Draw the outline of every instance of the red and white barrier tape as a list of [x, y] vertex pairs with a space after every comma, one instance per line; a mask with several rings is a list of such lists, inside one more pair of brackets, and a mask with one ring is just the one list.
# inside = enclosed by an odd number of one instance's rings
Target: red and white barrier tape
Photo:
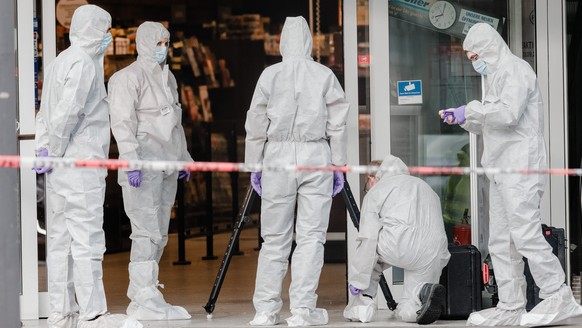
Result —
[[[334, 166], [321, 167], [317, 166], [298, 166], [294, 165], [284, 166], [258, 165], [246, 165], [242, 163], [220, 162], [194, 162], [172, 161], [128, 161], [115, 159], [95, 160], [80, 160], [69, 158], [36, 157], [5, 156], [0, 154], [0, 168], [25, 168], [40, 167], [63, 168], [105, 168], [111, 170], [123, 169], [128, 170], [154, 170], [158, 171], [171, 170], [184, 170], [206, 172], [246, 172], [269, 171], [285, 171], [289, 172], [300, 171], [328, 171], [351, 172], [361, 174], [368, 174], [377, 172], [380, 167], [363, 165], [338, 167]], [[558, 168], [539, 170], [512, 168], [477, 168], [473, 169], [466, 167], [447, 167], [419, 166], [417, 167], [409, 167], [409, 173], [417, 175], [463, 175], [474, 173], [479, 175], [486, 174], [532, 174], [555, 175], [582, 176], [582, 169]], [[388, 172], [400, 172], [399, 168], [391, 167], [384, 170]]]

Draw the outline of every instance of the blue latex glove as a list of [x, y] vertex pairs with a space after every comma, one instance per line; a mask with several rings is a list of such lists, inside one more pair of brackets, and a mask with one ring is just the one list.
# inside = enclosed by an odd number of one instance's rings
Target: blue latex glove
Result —
[[[37, 167], [33, 167], [32, 170], [34, 170], [37, 174], [41, 174], [50, 173], [52, 170], [52, 168], [48, 167], [41, 166]], [[38, 152], [37, 157], [48, 157], [48, 150], [45, 148], [43, 148]]]
[[451, 125], [454, 124], [463, 124], [465, 121], [465, 105], [452, 109], [450, 109], [444, 110], [443, 115], [444, 122]]
[[180, 170], [179, 172], [178, 179], [183, 179], [184, 177], [187, 182], [188, 182], [190, 178], [190, 171], [186, 170]]
[[334, 170], [333, 177], [333, 188], [332, 197], [334, 197], [343, 189], [344, 183], [344, 177], [343, 172], [335, 171]]
[[250, 177], [252, 188], [256, 191], [259, 196], [262, 196], [262, 186], [261, 184], [262, 172], [252, 172]]
[[357, 288], [350, 284], [349, 283], [349, 287], [348, 287], [350, 294], [356, 296], [354, 295], [359, 295], [361, 292], [361, 290]]
[[127, 173], [128, 179], [130, 186], [137, 188], [140, 187], [142, 179], [142, 174], [141, 170], [135, 170], [131, 171], [128, 171]]

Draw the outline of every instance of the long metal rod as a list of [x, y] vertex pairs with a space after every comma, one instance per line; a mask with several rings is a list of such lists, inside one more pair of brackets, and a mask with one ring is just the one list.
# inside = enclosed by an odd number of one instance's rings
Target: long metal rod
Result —
[[241, 232], [248, 220], [252, 206], [257, 194], [251, 186], [249, 186], [241, 209], [238, 216], [238, 220], [235, 225], [221, 264], [212, 290], [207, 303], [204, 308], [209, 315], [213, 313], [215, 306], [217, 300], [229, 266], [231, 258], [234, 254], [235, 246], [237, 243]]
[[[214, 260], [218, 258], [214, 254], [213, 246], [214, 244], [214, 226], [213, 222], [214, 214], [213, 212], [212, 173], [211, 171], [205, 173], [206, 199], [206, 216], [205, 220], [206, 246], [206, 256], [202, 257], [203, 260]], [[211, 140], [212, 136], [212, 123], [208, 123], [206, 126], [206, 134], [205, 149], [208, 161], [210, 162], [212, 159], [212, 144]]]
[[178, 234], [178, 260], [173, 262], [173, 265], [189, 265], [192, 263], [186, 260], [185, 237], [185, 205], [184, 198], [185, 186], [184, 188], [185, 181], [182, 179], [178, 180], [177, 193], [177, 201], [176, 222]]

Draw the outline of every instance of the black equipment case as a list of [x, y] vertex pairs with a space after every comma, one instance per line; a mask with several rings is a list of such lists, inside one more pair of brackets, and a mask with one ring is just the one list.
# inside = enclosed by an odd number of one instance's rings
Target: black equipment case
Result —
[[482, 309], [482, 289], [483, 287], [481, 269], [481, 255], [478, 249], [472, 245], [463, 245], [459, 246], [450, 244], [449, 249], [451, 256], [448, 265], [444, 268], [441, 276], [440, 283], [447, 289], [446, 300], [446, 307], [440, 319], [466, 319], [471, 312], [478, 311]]

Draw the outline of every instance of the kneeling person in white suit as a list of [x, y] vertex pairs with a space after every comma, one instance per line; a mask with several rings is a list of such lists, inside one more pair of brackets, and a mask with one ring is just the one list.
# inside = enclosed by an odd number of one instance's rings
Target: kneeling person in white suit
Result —
[[398, 158], [388, 154], [381, 165], [380, 170], [374, 175], [370, 175], [366, 184], [367, 193], [363, 201], [360, 228], [356, 241], [356, 254], [350, 261], [349, 267], [351, 275], [349, 279], [349, 289], [352, 297], [344, 312], [344, 317], [349, 320], [368, 322], [372, 320], [376, 310], [375, 298], [381, 273], [392, 266], [404, 268], [404, 292], [396, 311], [396, 317], [405, 322], [416, 322], [420, 324], [428, 324], [438, 320], [444, 306], [445, 288], [438, 283], [442, 270], [446, 265], [450, 257], [447, 244], [439, 197], [426, 182], [408, 174], [408, 167]]

